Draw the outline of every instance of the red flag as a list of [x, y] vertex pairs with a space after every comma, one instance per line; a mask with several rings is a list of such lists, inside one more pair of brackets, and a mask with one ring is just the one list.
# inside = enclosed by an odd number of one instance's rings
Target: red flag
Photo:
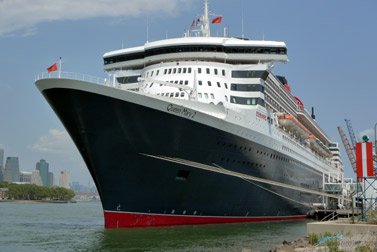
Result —
[[373, 161], [373, 151], [372, 142], [366, 142], [364, 143], [356, 143], [356, 158], [357, 176], [358, 178], [374, 176]]
[[59, 70], [58, 69], [58, 67], [56, 63], [54, 63], [54, 64], [47, 68], [48, 73], [55, 71]]
[[212, 23], [215, 24], [221, 24], [222, 22], [222, 17], [220, 16], [218, 17], [216, 17], [212, 19]]

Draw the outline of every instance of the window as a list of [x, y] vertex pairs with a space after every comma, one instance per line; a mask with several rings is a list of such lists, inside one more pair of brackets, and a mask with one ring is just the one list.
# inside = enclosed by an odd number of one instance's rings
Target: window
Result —
[[175, 95], [175, 97], [179, 97], [179, 92], [176, 92]]
[[168, 97], [169, 95], [169, 93], [166, 93], [165, 96]]
[[228, 103], [228, 98], [225, 94], [225, 99]]
[[174, 93], [170, 93], [170, 97], [173, 97], [174, 95]]
[[183, 92], [181, 92], [180, 96], [183, 97], [185, 96], [185, 93]]
[[210, 85], [211, 87], [211, 81], [207, 81], [209, 87]]
[[173, 70], [173, 74], [176, 74], [177, 69], [175, 67]]
[[202, 84], [202, 81], [200, 80], [199, 79], [198, 83], [201, 87]]
[[168, 71], [168, 74], [171, 74], [172, 70], [171, 67]]
[[121, 77], [117, 77], [117, 82], [121, 84], [134, 83], [136, 83], [138, 79], [139, 76], [140, 78], [140, 75], [135, 75], [137, 76], [131, 76]]
[[201, 74], [201, 68], [198, 68], [198, 73]]
[[201, 98], [202, 98], [202, 93], [198, 93], [198, 97]]
[[182, 69], [180, 68], [178, 68], [178, 73], [181, 73]]
[[206, 68], [206, 73], [209, 74], [210, 74], [210, 69], [208, 68]]
[[225, 76], [225, 69], [222, 69], [222, 75]]
[[215, 99], [214, 94], [212, 92], [210, 95], [211, 99]]
[[164, 69], [164, 75], [168, 74], [167, 73], [167, 69]]
[[157, 77], [159, 74], [160, 70], [157, 70], [156, 75]]
[[184, 84], [187, 85], [188, 85], [188, 80], [185, 80]]
[[186, 73], [187, 69], [185, 68], [183, 68], [183, 73]]
[[183, 80], [179, 81], [179, 84], [182, 85], [183, 85]]
[[177, 80], [173, 82], [176, 84], [178, 84], [178, 80]]
[[153, 85], [153, 83], [151, 83], [149, 87], [151, 88]]
[[192, 69], [190, 66], [188, 69], [188, 73], [191, 73]]
[[218, 69], [215, 68], [214, 70], [214, 74], [217, 75], [218, 75]]
[[153, 76], [154, 72], [153, 70], [151, 73], [151, 78]]
[[258, 70], [260, 71], [232, 71], [232, 78], [260, 78], [264, 80], [266, 80], [269, 73], [268, 71]]
[[234, 91], [251, 91], [264, 92], [264, 87], [262, 85], [258, 84], [231, 84], [231, 90]]
[[247, 105], [258, 105], [265, 106], [264, 100], [261, 98], [242, 97], [241, 97], [231, 96], [230, 99], [231, 103]]
[[205, 99], [208, 99], [208, 95], [209, 94], [205, 93], [204, 94]]
[[224, 83], [225, 88], [228, 89], [227, 83]]
[[221, 87], [220, 82], [217, 82], [217, 86], [220, 87]]

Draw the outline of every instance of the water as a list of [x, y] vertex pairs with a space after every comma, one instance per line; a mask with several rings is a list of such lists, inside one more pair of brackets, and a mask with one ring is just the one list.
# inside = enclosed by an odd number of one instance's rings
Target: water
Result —
[[30, 204], [12, 203], [0, 203], [0, 251], [139, 251], [240, 251], [244, 248], [252, 249], [252, 251], [268, 251], [285, 240], [289, 241], [300, 238], [306, 234], [306, 221], [235, 224], [208, 225], [153, 228], [147, 228], [108, 230], [103, 229], [103, 218], [101, 204], [97, 202], [83, 202], [74, 204], [63, 204], [41, 203]]

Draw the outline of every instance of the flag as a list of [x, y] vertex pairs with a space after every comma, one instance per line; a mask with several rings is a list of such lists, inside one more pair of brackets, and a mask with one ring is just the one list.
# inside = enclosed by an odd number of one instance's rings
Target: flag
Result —
[[195, 25], [195, 20], [194, 20], [191, 25], [190, 28], [191, 30]]
[[195, 25], [199, 25], [197, 24], [201, 22], [200, 18], [199, 17], [198, 19], [197, 17]]
[[221, 24], [222, 22], [222, 16], [218, 16], [220, 17], [216, 17], [212, 19], [212, 23], [215, 24]]
[[54, 63], [54, 64], [47, 68], [48, 73], [55, 71], [59, 70], [58, 69], [58, 67], [56, 63]]
[[358, 178], [369, 177], [374, 176], [373, 159], [373, 151], [372, 142], [366, 142], [362, 143], [356, 143], [356, 162], [357, 176]]

